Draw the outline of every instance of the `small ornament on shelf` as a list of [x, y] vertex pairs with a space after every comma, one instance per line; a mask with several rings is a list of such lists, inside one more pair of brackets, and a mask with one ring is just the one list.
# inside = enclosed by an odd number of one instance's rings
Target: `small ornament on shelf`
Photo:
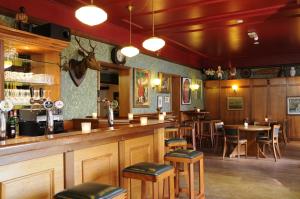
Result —
[[236, 67], [230, 67], [229, 72], [229, 79], [236, 79], [236, 76], [237, 72]]
[[295, 67], [291, 67], [290, 72], [290, 76], [293, 77], [296, 75], [296, 71]]
[[204, 69], [203, 68], [203, 73], [206, 75], [207, 79], [212, 80], [213, 80], [215, 75], [215, 71], [211, 68], [210, 68], [206, 70]]
[[29, 31], [27, 32], [32, 32], [32, 26], [28, 21], [28, 17], [26, 13], [25, 12], [25, 7], [21, 6], [20, 8], [19, 6], [19, 11], [16, 15], [15, 18], [16, 24], [16, 28], [20, 30]]
[[223, 79], [223, 73], [224, 73], [222, 69], [221, 70], [221, 66], [216, 67], [218, 68], [216, 72], [218, 80], [219, 79]]

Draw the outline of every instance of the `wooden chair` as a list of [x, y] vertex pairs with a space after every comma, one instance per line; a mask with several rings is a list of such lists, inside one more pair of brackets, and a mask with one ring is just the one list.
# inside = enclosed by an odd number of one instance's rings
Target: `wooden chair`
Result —
[[285, 145], [288, 143], [287, 134], [289, 130], [288, 128], [289, 126], [288, 119], [283, 120], [285, 121], [279, 123], [281, 127], [281, 128], [279, 132], [279, 136], [280, 136], [282, 141], [283, 141]]
[[202, 142], [203, 140], [207, 140], [207, 138], [210, 142], [211, 147], [213, 148], [214, 142], [213, 129], [213, 125], [211, 121], [212, 120], [204, 120], [200, 122], [200, 149], [202, 145]]
[[186, 149], [187, 147], [187, 143], [186, 139], [183, 138], [179, 131], [179, 127], [168, 127], [166, 128], [165, 129], [165, 146], [166, 152], [170, 152], [168, 151], [173, 150], [180, 148]]
[[245, 139], [240, 139], [240, 135], [239, 130], [235, 127], [226, 127], [224, 131], [224, 141], [223, 156], [223, 160], [227, 151], [227, 144], [232, 145], [238, 146], [237, 147], [237, 153], [239, 159], [240, 157], [240, 147], [243, 146], [245, 147], [245, 158], [247, 158], [247, 140]]
[[84, 183], [65, 190], [58, 193], [54, 196], [54, 199], [68, 199], [66, 198], [75, 199], [81, 199], [86, 198], [101, 199], [105, 198], [118, 199], [126, 199], [127, 197], [127, 193], [125, 189], [119, 187], [115, 187], [108, 185], [89, 182], [88, 183]]
[[185, 121], [181, 124], [179, 128], [180, 130], [180, 136], [186, 139], [187, 139], [188, 143], [187, 147], [192, 149], [195, 150], [196, 150], [196, 139], [195, 126], [195, 122], [192, 120], [188, 120], [190, 121]]
[[214, 151], [215, 153], [218, 149], [219, 145], [219, 139], [220, 141], [223, 137], [224, 140], [224, 122], [223, 122], [219, 120], [220, 121], [216, 121], [214, 124], [214, 134], [213, 132], [214, 136]]
[[[280, 125], [274, 125], [273, 128], [272, 134], [272, 138], [270, 139], [271, 138], [264, 139], [264, 138], [256, 140], [257, 144], [257, 157], [258, 159], [261, 153], [264, 156], [262, 157], [266, 157], [264, 149], [265, 149], [265, 145], [268, 145], [269, 149], [271, 144], [272, 144], [274, 159], [275, 157], [275, 163], [277, 160], [277, 154], [278, 152], [278, 157], [281, 158], [281, 154], [280, 151], [278, 138], [280, 129]], [[261, 147], [262, 145], [263, 149], [262, 151]]]
[[[266, 139], [270, 137], [269, 132], [270, 131], [266, 131], [262, 132], [259, 132], [256, 138], [257, 139]], [[254, 121], [254, 125], [257, 126], [271, 126], [271, 123], [267, 122], [264, 122]]]

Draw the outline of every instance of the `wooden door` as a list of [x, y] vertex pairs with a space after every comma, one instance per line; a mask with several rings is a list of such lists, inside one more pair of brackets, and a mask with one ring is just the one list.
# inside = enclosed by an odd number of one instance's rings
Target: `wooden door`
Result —
[[50, 156], [16, 163], [2, 166], [0, 166], [0, 198], [3, 199], [52, 199], [55, 193], [62, 191], [64, 188], [64, 173], [63, 154], [58, 155]]
[[75, 151], [74, 152], [74, 185], [80, 184], [86, 182], [95, 182], [117, 186], [119, 185], [118, 164], [118, 143], [112, 143], [110, 144], [102, 145], [94, 147], [87, 148]]
[[[121, 171], [126, 167], [141, 162], [153, 162], [154, 158], [153, 153], [153, 135], [149, 135], [151, 136], [147, 136], [133, 139], [127, 140], [120, 142], [120, 148], [119, 146], [120, 154], [120, 174], [122, 173]], [[124, 184], [127, 182], [124, 182], [123, 178], [121, 176], [121, 180], [122, 186], [129, 188], [128, 189], [128, 197], [132, 199], [136, 198], [140, 199], [141, 195], [141, 182], [136, 180], [128, 180], [128, 184]], [[147, 191], [147, 195], [151, 195], [151, 193], [149, 189]], [[148, 188], [150, 188], [149, 186], [148, 184]]]

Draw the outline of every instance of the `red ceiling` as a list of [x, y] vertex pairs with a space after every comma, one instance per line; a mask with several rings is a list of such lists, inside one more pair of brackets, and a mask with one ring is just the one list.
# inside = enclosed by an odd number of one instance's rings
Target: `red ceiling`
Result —
[[[221, 63], [226, 66], [229, 61], [237, 66], [252, 65], [262, 65], [300, 62], [300, 7], [296, 0], [154, 0], [155, 8], [155, 34], [164, 38], [168, 45], [160, 52], [160, 56], [177, 62], [195, 67], [199, 67], [203, 65]], [[66, 25], [76, 30], [109, 42], [120, 45], [126, 45], [128, 38], [128, 12], [126, 8], [130, 4], [134, 6], [133, 16], [134, 32], [133, 38], [134, 44], [141, 48], [142, 41], [152, 34], [151, 0], [94, 0], [94, 4], [102, 7], [108, 12], [109, 18], [105, 24], [90, 28], [77, 22], [73, 13], [79, 7], [90, 2], [89, 0], [47, 0], [48, 4], [41, 5], [40, 0], [20, 0], [13, 3], [4, 3], [0, 0], [0, 6], [15, 10], [19, 1], [26, 5], [29, 15], [31, 10], [34, 17]], [[249, 38], [247, 34], [250, 30], [258, 33], [260, 45], [253, 45], [253, 39]], [[48, 6], [49, 13], [45, 10], [38, 12], [34, 7]], [[242, 19], [245, 23], [237, 24], [236, 19]]]

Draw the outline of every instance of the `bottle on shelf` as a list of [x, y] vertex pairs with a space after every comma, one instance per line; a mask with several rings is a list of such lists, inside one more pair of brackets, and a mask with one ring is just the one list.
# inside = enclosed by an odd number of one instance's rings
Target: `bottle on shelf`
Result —
[[16, 136], [16, 122], [14, 116], [14, 112], [13, 110], [9, 112], [8, 124], [7, 127], [8, 127], [7, 130], [7, 137], [10, 138], [15, 138]]

